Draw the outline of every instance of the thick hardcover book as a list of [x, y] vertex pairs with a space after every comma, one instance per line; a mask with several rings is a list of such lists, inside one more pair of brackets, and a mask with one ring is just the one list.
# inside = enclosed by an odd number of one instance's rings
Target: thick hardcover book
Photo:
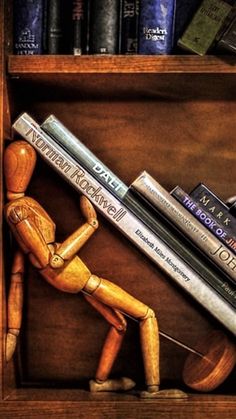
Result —
[[227, 233], [227, 229], [217, 222], [210, 214], [203, 210], [201, 206], [196, 203], [189, 195], [178, 186], [171, 191], [171, 195], [173, 196], [191, 213], [210, 231], [221, 241], [232, 250], [233, 253], [236, 254], [236, 230], [234, 235], [230, 235]]
[[236, 231], [236, 220], [234, 215], [234, 205], [229, 206], [223, 201], [212, 191], [204, 184], [200, 183], [189, 193], [190, 197], [194, 200], [211, 215], [215, 219], [222, 225], [227, 228], [228, 232], [233, 235]]
[[178, 42], [178, 45], [183, 48], [190, 51], [202, 56], [205, 55], [212, 45], [213, 45], [218, 33], [221, 29], [224, 24], [225, 20], [231, 11], [232, 8], [231, 5], [221, 0], [203, 0], [200, 6]]
[[137, 54], [138, 50], [138, 42], [139, 20], [139, 8], [140, 0], [123, 0], [122, 7], [120, 37], [121, 35], [121, 54]]
[[90, 22], [89, 31], [90, 29], [89, 38], [89, 50], [90, 54], [117, 54], [119, 49], [119, 34], [120, 12], [120, 0], [90, 0]]
[[140, 3], [139, 37], [139, 44], [138, 48], [139, 54], [150, 55], [163, 55], [172, 53], [173, 43], [174, 16], [175, 10], [175, 0], [142, 0]]
[[65, 54], [70, 52], [70, 47], [72, 32], [72, 6], [71, 1], [65, 2], [62, 0], [47, 0], [47, 54], [53, 54], [51, 55], [60, 54]]
[[42, 54], [43, 52], [43, 0], [38, 0], [34, 1], [30, 0], [14, 0], [13, 7], [13, 41], [14, 53], [18, 55], [27, 55]]
[[29, 142], [50, 166], [54, 168], [62, 177], [78, 191], [88, 197], [94, 205], [109, 221], [158, 266], [188, 292], [236, 336], [236, 326], [235, 309], [223, 299], [189, 266], [158, 237], [149, 229], [124, 205], [117, 199], [82, 167], [51, 138], [39, 126], [29, 115], [23, 114], [14, 123], [13, 128]]
[[231, 286], [221, 273], [213, 271], [208, 265], [208, 261], [202, 263], [203, 255], [198, 256], [195, 249], [191, 249], [190, 243], [183, 245], [182, 237], [178, 239], [169, 225], [166, 224], [166, 220], [159, 219], [138, 201], [130, 192], [125, 184], [107, 167], [76, 137], [54, 116], [50, 115], [41, 126], [48, 134], [96, 179], [117, 198], [123, 203], [140, 219], [157, 235], [162, 237], [167, 245], [175, 251], [197, 272], [225, 298], [234, 306], [236, 302], [236, 294], [231, 288]]
[[173, 197], [151, 176], [147, 172], [143, 172], [132, 184], [132, 187], [145, 197], [151, 204], [164, 214], [188, 237], [215, 263], [236, 283], [236, 258], [233, 252], [224, 245], [209, 231], [191, 214]]
[[48, 32], [47, 45], [47, 53], [50, 54], [58, 54], [62, 53], [62, 42], [63, 37], [62, 20], [63, 19], [61, 7], [62, 7], [62, 3], [61, 5], [62, 0], [48, 0], [48, 7], [47, 28]]

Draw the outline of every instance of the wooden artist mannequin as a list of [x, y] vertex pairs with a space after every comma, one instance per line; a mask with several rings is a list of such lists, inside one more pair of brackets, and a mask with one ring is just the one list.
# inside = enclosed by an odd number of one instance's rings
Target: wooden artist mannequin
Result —
[[39, 203], [24, 194], [30, 180], [36, 161], [35, 150], [26, 141], [15, 141], [8, 146], [5, 153], [4, 162], [8, 202], [5, 208], [5, 215], [8, 223], [21, 249], [16, 253], [13, 265], [8, 303], [8, 330], [6, 344], [6, 356], [8, 361], [14, 352], [21, 325], [23, 298], [23, 253], [27, 255], [32, 264], [51, 285], [64, 292], [73, 293], [82, 292], [85, 298], [111, 325], [103, 347], [95, 378], [90, 381], [90, 391], [100, 391], [129, 390], [136, 384], [130, 379], [125, 377], [115, 380], [109, 379], [110, 372], [119, 350], [126, 331], [126, 321], [123, 313], [139, 320], [141, 344], [147, 389], [144, 393], [149, 397], [160, 397], [165, 396], [165, 391], [159, 391], [159, 336], [157, 322], [154, 311], [116, 285], [91, 273], [87, 267], [77, 255], [79, 250], [98, 228], [98, 223], [96, 213], [92, 205], [85, 196], [81, 196], [80, 206], [86, 222], [72, 234], [62, 243], [55, 243], [55, 224]]
[[[4, 157], [4, 167], [8, 202], [5, 207], [5, 216], [20, 249], [16, 252], [13, 263], [8, 303], [8, 330], [6, 342], [6, 358], [8, 362], [14, 353], [21, 326], [23, 299], [24, 254], [26, 254], [32, 264], [51, 285], [62, 291], [70, 293], [82, 292], [85, 298], [111, 325], [104, 344], [94, 380], [90, 380], [90, 390], [94, 392], [103, 391], [130, 390], [135, 384], [131, 379], [124, 377], [114, 380], [109, 378], [112, 367], [121, 346], [126, 330], [125, 314], [139, 321], [141, 346], [147, 390], [141, 393], [143, 397], [150, 398], [173, 397], [186, 397], [185, 393], [178, 390], [159, 390], [160, 379], [159, 374], [159, 332], [156, 318], [153, 310], [111, 282], [93, 275], [77, 254], [79, 250], [98, 228], [98, 223], [96, 213], [91, 203], [85, 196], [81, 197], [80, 206], [86, 222], [72, 234], [62, 243], [55, 242], [55, 224], [46, 212], [37, 201], [25, 195], [25, 191], [31, 178], [36, 162], [36, 154], [31, 145], [24, 141], [17, 141], [11, 143], [6, 149]], [[215, 332], [199, 343], [198, 352], [172, 338], [175, 343], [179, 344], [192, 352], [186, 361], [183, 373], [184, 380], [187, 385], [199, 391], [210, 391], [222, 383], [236, 365], [235, 346], [227, 336], [220, 332]]]

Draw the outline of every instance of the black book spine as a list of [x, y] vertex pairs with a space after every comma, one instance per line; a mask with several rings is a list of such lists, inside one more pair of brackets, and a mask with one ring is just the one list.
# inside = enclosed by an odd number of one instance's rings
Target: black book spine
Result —
[[139, 0], [123, 0], [122, 8], [121, 23], [121, 54], [137, 54], [138, 50], [138, 45], [139, 11]]
[[73, 54], [76, 55], [81, 55], [83, 51], [83, 41], [84, 21], [84, 0], [73, 0], [72, 16], [73, 26]]
[[89, 50], [90, 54], [117, 54], [119, 49], [119, 34], [120, 0], [91, 0], [90, 5], [90, 19]]
[[48, 0], [48, 40], [47, 45], [48, 43], [48, 48], [47, 53], [50, 54], [57, 54], [61, 53], [62, 47], [62, 25], [61, 4], [61, 0]]

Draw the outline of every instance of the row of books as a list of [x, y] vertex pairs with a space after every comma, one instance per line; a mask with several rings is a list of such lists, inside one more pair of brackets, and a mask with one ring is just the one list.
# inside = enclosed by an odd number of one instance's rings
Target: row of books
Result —
[[235, 29], [236, 25], [235, 0], [66, 0], [14, 0], [13, 7], [13, 37], [14, 53], [21, 55], [44, 54], [133, 54], [156, 55], [178, 53], [180, 48], [200, 55], [204, 55], [216, 47], [220, 51], [227, 51], [236, 52], [236, 40]]
[[181, 188], [177, 187], [170, 193], [166, 190], [152, 177], [148, 173], [144, 172], [128, 187], [52, 114], [40, 126], [28, 113], [21, 114], [13, 125], [14, 130], [29, 142], [47, 163], [72, 186], [79, 192], [88, 197], [100, 213], [105, 217], [123, 234], [135, 245], [171, 279], [195, 299], [232, 333], [236, 335], [236, 234], [235, 201], [229, 205], [225, 204], [203, 184], [198, 185], [188, 196]]

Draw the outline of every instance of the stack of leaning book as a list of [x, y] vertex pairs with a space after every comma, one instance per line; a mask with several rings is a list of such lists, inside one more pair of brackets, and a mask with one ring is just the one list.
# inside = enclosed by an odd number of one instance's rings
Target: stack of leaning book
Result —
[[189, 196], [178, 186], [170, 193], [145, 171], [128, 187], [69, 131], [55, 116], [51, 115], [40, 125], [26, 113], [18, 117], [13, 126], [14, 130], [33, 146], [45, 161], [71, 185], [79, 192], [87, 196], [96, 208], [104, 216], [163, 271], [196, 300], [223, 325], [236, 336], [236, 233], [235, 206], [229, 207], [222, 202], [201, 183]]

